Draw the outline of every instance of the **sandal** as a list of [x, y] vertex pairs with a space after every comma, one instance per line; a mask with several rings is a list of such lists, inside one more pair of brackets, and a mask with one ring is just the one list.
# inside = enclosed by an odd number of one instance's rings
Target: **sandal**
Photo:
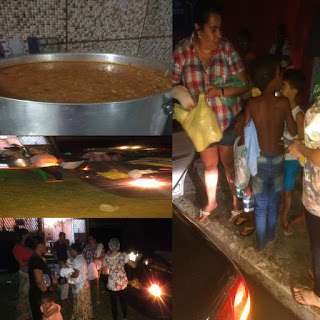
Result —
[[235, 220], [236, 217], [242, 213], [243, 213], [243, 210], [236, 211], [232, 210], [231, 211], [231, 218], [230, 216], [229, 221], [231, 221], [231, 222]]
[[248, 236], [252, 234], [256, 229], [256, 227], [248, 227], [246, 226], [241, 233], [242, 236]]
[[198, 219], [201, 223], [202, 222], [211, 214], [211, 212], [207, 212], [202, 210], [201, 208], [199, 214]]

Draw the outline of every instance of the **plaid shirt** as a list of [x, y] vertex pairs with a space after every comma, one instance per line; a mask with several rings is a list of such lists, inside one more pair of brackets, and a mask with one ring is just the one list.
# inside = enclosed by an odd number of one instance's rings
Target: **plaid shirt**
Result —
[[[229, 75], [230, 76], [245, 70], [244, 66], [239, 55], [228, 40], [222, 39], [218, 48], [214, 51], [210, 65], [206, 69], [197, 52], [193, 43], [193, 35], [190, 37], [182, 40], [177, 46], [173, 54], [173, 73], [172, 77], [173, 81], [173, 85], [182, 84], [189, 92], [195, 101], [197, 102], [201, 91], [207, 93], [209, 90], [206, 85], [212, 84], [215, 78], [220, 75], [227, 80]], [[231, 108], [227, 108], [218, 97], [208, 99], [208, 102], [217, 116], [220, 126], [223, 131], [228, 127], [232, 119], [238, 114], [241, 109], [241, 101], [238, 96], [236, 106]]]
[[[93, 249], [90, 245], [89, 243], [84, 249], [82, 253], [82, 254], [86, 260], [88, 264], [93, 261], [93, 259], [97, 258], [96, 255], [96, 251], [97, 247]], [[101, 256], [103, 256], [105, 255], [105, 251], [104, 246], [101, 252]], [[98, 247], [98, 244], [97, 245]]]

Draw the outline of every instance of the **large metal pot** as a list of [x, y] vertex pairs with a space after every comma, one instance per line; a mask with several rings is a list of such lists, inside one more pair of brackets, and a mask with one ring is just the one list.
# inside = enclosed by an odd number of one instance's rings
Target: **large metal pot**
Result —
[[[29, 101], [0, 97], [0, 134], [11, 135], [112, 135], [162, 135], [166, 125], [172, 114], [172, 90], [163, 93], [136, 100], [91, 104], [53, 103]], [[109, 62], [134, 65], [160, 71], [171, 77], [171, 68], [166, 64], [142, 58], [112, 54], [88, 53], [59, 53], [55, 54], [42, 54], [11, 58], [0, 61], [0, 68], [23, 63], [46, 61], [68, 61], [73, 60]]]

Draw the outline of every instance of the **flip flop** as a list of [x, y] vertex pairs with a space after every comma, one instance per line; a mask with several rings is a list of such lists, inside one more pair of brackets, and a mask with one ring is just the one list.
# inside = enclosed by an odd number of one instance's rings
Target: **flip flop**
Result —
[[286, 236], [292, 235], [293, 234], [293, 230], [292, 227], [290, 231], [287, 231], [287, 229], [289, 226], [289, 225], [286, 227], [284, 227], [283, 231]]
[[242, 213], [243, 213], [243, 210], [235, 211], [236, 210], [231, 210], [231, 217], [229, 219], [230, 222], [235, 221], [233, 220], [237, 218], [236, 217]]
[[198, 219], [201, 223], [202, 222], [211, 214], [211, 212], [207, 212], [202, 210], [201, 208], [199, 214]]

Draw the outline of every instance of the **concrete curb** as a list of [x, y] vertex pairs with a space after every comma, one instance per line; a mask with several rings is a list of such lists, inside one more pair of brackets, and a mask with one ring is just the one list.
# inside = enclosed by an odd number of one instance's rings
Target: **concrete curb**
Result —
[[256, 279], [279, 301], [287, 308], [291, 310], [296, 316], [302, 320], [309, 320], [320, 319], [320, 310], [313, 307], [302, 306], [296, 303], [292, 297], [290, 287], [298, 283], [292, 283], [293, 279], [289, 272], [273, 259], [272, 250], [266, 250], [266, 252], [260, 253], [253, 247], [247, 245], [243, 238], [238, 236], [234, 232], [223, 225], [213, 218], [207, 219], [204, 223], [200, 223], [196, 218], [198, 214], [198, 210], [192, 202], [184, 198], [174, 199], [174, 204], [183, 212], [193, 219], [198, 226], [215, 241], [220, 248], [239, 266], [247, 272], [251, 276]]

